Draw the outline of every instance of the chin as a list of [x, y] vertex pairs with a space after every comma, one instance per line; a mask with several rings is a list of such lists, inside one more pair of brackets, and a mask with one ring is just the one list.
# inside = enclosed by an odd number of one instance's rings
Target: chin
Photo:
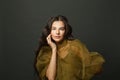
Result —
[[53, 40], [57, 43], [58, 43], [62, 40]]
[[62, 41], [62, 39], [54, 39], [55, 42], [58, 43]]

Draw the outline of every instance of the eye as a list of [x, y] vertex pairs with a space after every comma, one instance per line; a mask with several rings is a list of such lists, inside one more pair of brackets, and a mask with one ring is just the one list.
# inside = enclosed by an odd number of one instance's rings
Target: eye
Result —
[[56, 30], [55, 26], [54, 28], [53, 26], [51, 30]]
[[63, 27], [61, 27], [60, 30], [65, 30], [65, 28]]

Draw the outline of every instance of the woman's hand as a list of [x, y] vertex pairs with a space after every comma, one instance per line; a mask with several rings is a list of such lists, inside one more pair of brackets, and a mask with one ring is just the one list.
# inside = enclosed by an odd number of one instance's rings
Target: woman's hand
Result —
[[52, 49], [56, 49], [56, 45], [51, 39], [51, 34], [49, 34], [47, 38], [47, 42]]

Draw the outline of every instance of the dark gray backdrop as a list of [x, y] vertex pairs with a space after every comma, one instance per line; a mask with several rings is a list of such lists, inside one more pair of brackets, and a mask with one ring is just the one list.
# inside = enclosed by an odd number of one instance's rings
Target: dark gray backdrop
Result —
[[111, 0], [5, 0], [1, 2], [1, 9], [0, 14], [1, 14], [0, 35], [0, 80], [34, 80], [34, 76], [33, 75], [34, 71], [33, 66], [34, 54], [34, 50], [38, 44], [38, 39], [40, 35], [42, 29], [46, 22], [49, 17], [54, 15], [61, 14], [65, 16], [69, 19], [69, 21], [73, 28], [73, 32], [74, 36], [78, 38], [86, 44], [90, 51], [97, 51], [101, 53], [104, 57], [106, 60], [106, 62], [104, 66], [104, 70], [102, 74], [93, 78], [93, 80], [111, 80], [119, 78], [119, 76], [120, 68], [119, 70], [120, 64], [119, 60], [120, 58], [120, 50], [119, 52], [120, 42], [119, 44], [120, 39], [119, 35], [120, 33], [119, 29], [120, 23], [120, 14], [119, 5], [117, 1], [118, 0], [109, 1]]

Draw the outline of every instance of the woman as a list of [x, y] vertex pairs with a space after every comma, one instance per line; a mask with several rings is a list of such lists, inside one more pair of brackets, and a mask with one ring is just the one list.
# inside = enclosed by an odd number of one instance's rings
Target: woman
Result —
[[80, 40], [76, 39], [73, 38], [72, 33], [72, 29], [68, 22], [67, 18], [65, 16], [59, 15], [57, 16], [51, 17], [48, 21], [48, 22], [43, 31], [42, 35], [40, 39], [39, 47], [36, 53], [36, 55], [35, 68], [37, 72], [40, 79], [41, 80], [89, 80], [96, 74], [101, 71], [103, 63], [104, 63], [104, 59], [103, 58], [99, 53], [95, 52], [89, 52], [87, 48], [85, 46]]

